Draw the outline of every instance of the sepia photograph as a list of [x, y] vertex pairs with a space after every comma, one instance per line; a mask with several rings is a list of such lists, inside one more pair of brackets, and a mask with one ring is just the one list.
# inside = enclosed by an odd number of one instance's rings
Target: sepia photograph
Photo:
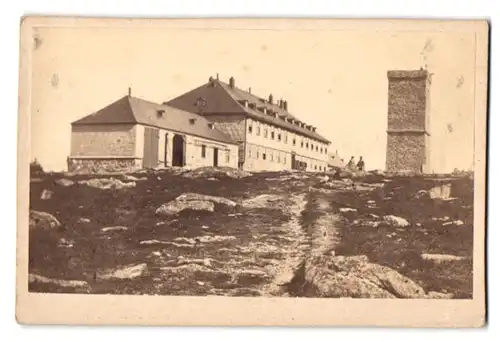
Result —
[[[106, 302], [116, 316], [97, 322], [148, 323], [132, 318], [171, 300], [174, 304], [152, 323], [217, 324], [369, 324], [406, 325], [398, 316], [413, 315], [407, 325], [482, 325], [485, 313], [484, 263], [488, 24], [481, 21], [384, 20], [226, 19], [155, 20], [25, 17], [21, 25], [21, 52], [19, 137], [19, 196], [26, 200], [18, 203], [18, 316], [30, 321], [86, 323], [90, 303]], [[189, 300], [209, 300], [211, 310], [188, 317], [188, 312], [204, 310]], [[79, 305], [80, 318], [64, 317]], [[141, 306], [142, 313], [132, 312], [131, 306]], [[305, 319], [308, 303], [315, 303]], [[170, 319], [178, 312], [184, 318]], [[346, 316], [337, 320], [332, 315]]]

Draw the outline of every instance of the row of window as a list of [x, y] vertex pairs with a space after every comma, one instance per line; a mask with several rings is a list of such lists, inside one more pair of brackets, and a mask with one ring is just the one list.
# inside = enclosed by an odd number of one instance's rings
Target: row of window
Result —
[[[274, 162], [286, 164], [287, 163], [287, 159], [286, 155], [282, 156], [280, 152], [273, 153], [275, 152], [271, 151], [268, 153], [259, 151], [259, 149], [258, 148], [253, 151], [252, 152], [252, 148], [248, 148], [248, 158], [267, 160]], [[312, 167], [314, 170], [325, 171], [326, 171], [326, 166], [321, 166], [317, 164]], [[306, 169], [307, 168], [307, 164], [305, 164]]]
[[[202, 158], [206, 158], [206, 145], [201, 145], [201, 156]], [[225, 151], [226, 157], [226, 162], [229, 163], [230, 161], [230, 151], [228, 150], [229, 151]], [[214, 153], [218, 152], [219, 150], [215, 148], [214, 149]]]
[[[263, 133], [264, 138], [268, 138], [270, 135], [270, 139], [274, 140], [283, 141], [286, 145], [288, 142], [288, 136], [286, 132], [283, 136], [279, 132], [275, 134], [275, 131], [271, 131], [269, 136], [268, 128], [264, 128]], [[314, 145], [313, 143], [309, 144], [309, 142], [305, 142], [302, 140], [299, 147], [304, 148], [314, 150], [323, 154], [327, 154], [327, 149], [319, 146], [320, 145]], [[261, 134], [261, 127], [257, 125], [255, 135], [260, 136]], [[253, 133], [253, 126], [249, 124], [248, 129], [248, 133], [251, 134]], [[294, 137], [292, 140], [292, 145], [296, 147], [296, 140]]]

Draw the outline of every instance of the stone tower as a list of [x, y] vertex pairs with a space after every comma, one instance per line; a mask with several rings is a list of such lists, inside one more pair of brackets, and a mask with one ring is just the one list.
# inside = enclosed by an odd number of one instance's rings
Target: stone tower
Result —
[[388, 119], [386, 165], [386, 171], [412, 171], [430, 173], [429, 156], [429, 96], [430, 76], [427, 70], [419, 70], [406, 70], [388, 71]]

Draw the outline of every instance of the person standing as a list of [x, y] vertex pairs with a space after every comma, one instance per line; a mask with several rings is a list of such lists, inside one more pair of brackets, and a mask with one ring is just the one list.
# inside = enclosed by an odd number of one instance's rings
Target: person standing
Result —
[[365, 167], [365, 163], [362, 156], [360, 156], [360, 158], [357, 164], [357, 169], [360, 171], [364, 171]]
[[347, 165], [347, 169], [352, 170], [356, 169], [355, 168], [355, 163], [354, 156], [352, 156]]

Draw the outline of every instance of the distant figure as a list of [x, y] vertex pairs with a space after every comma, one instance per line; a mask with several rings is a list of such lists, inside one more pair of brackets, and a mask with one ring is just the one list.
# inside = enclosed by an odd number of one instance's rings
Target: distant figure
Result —
[[357, 169], [360, 171], [364, 171], [365, 167], [365, 163], [362, 156], [360, 156], [360, 158], [357, 164]]
[[356, 169], [355, 168], [355, 163], [354, 156], [352, 156], [347, 165], [347, 169], [352, 170]]

